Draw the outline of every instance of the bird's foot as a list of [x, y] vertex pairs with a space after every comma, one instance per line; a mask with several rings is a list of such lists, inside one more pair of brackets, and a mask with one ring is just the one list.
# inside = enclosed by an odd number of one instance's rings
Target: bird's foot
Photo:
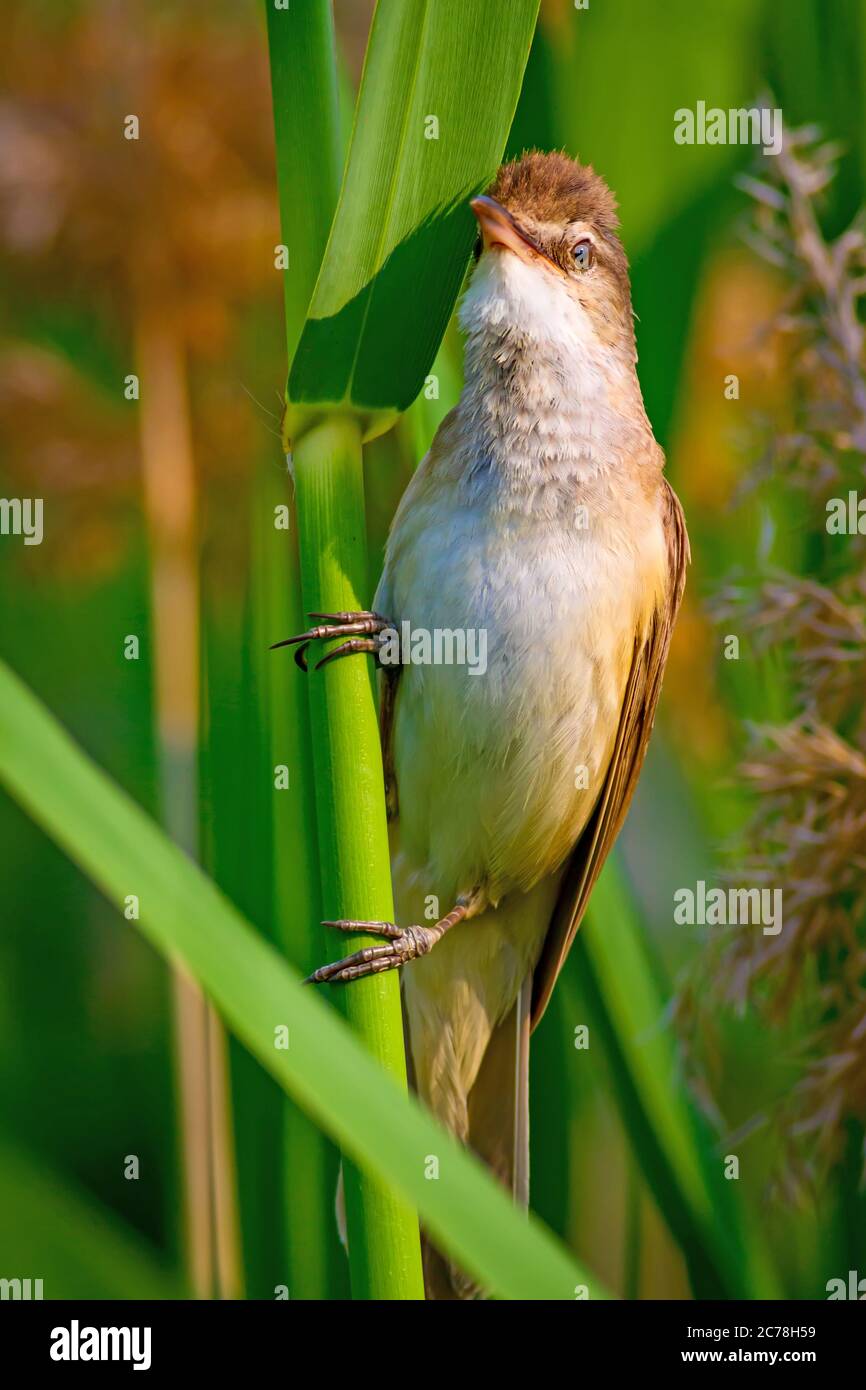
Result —
[[315, 670], [336, 659], [358, 652], [371, 653], [378, 656], [383, 643], [382, 632], [394, 629], [394, 623], [374, 611], [326, 613], [311, 612], [307, 615], [320, 623], [305, 632], [272, 644], [271, 650], [289, 646], [297, 646], [294, 657], [296, 663], [302, 670], [307, 671], [306, 650], [312, 641], [343, 638], [341, 645], [327, 653], [316, 663]]
[[384, 938], [387, 944], [363, 948], [337, 961], [318, 968], [306, 979], [305, 983], [344, 983], [399, 967], [429, 952], [448, 930], [467, 915], [467, 907], [459, 904], [448, 914], [430, 927], [415, 925], [402, 928], [391, 922], [348, 919], [325, 921], [322, 925], [349, 933], [363, 933]]

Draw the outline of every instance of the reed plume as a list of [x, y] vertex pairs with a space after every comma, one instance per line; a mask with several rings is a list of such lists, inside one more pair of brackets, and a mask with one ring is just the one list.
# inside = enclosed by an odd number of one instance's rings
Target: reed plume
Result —
[[[866, 385], [860, 305], [866, 286], [866, 242], [859, 219], [834, 241], [823, 236], [816, 208], [835, 173], [836, 149], [810, 129], [787, 131], [782, 154], [763, 158], [760, 172], [741, 181], [753, 204], [746, 240], [785, 280], [782, 309], [768, 329], [782, 335], [791, 385], [789, 417], [754, 442], [757, 461], [744, 480], [742, 493], [755, 495], [770, 477], [797, 491], [797, 515], [805, 518], [798, 573], [765, 569], [754, 582], [729, 583], [717, 597], [714, 615], [751, 641], [753, 654], [771, 654], [785, 715], [747, 730], [748, 750], [740, 770], [755, 800], [735, 874], [739, 882], [783, 889], [784, 927], [777, 936], [748, 930], [731, 933], [702, 962], [699, 973], [714, 976], [708, 999], [743, 1008], [750, 1003], [775, 1028], [797, 1023], [796, 1082], [771, 1108], [790, 1144], [785, 1185], [798, 1188], [841, 1160], [854, 1133], [861, 1165], [866, 1157], [866, 767], [866, 514], [852, 527], [866, 462]], [[707, 1010], [693, 980], [681, 996], [681, 1013], [693, 1019]]]

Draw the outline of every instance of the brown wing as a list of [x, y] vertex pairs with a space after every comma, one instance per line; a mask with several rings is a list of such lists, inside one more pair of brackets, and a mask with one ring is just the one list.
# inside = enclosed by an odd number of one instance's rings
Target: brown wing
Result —
[[396, 818], [398, 813], [398, 796], [393, 754], [393, 723], [400, 667], [386, 667], [381, 671], [379, 689], [379, 726], [382, 754], [387, 816], [389, 821]]
[[671, 636], [683, 592], [689, 547], [684, 518], [678, 499], [666, 481], [662, 479], [665, 530], [668, 544], [669, 580], [664, 600], [655, 612], [648, 635], [640, 645], [636, 643], [612, 758], [597, 804], [571, 856], [533, 978], [532, 1028], [539, 1022], [586, 909], [592, 889], [625, 818], [640, 773], [652, 728]]
[[[413, 474], [395, 512], [389, 535], [389, 556], [391, 561], [398, 562], [407, 545], [407, 529], [400, 524], [418, 498], [428, 488], [431, 476], [435, 476], [443, 461], [448, 459], [453, 450], [458, 414], [456, 406], [442, 420], [429, 449]], [[398, 818], [399, 798], [393, 752], [393, 729], [401, 665], [380, 667], [378, 684], [380, 740], [382, 751], [388, 821]], [[374, 607], [396, 620], [398, 616], [391, 611], [387, 565], [374, 598]]]

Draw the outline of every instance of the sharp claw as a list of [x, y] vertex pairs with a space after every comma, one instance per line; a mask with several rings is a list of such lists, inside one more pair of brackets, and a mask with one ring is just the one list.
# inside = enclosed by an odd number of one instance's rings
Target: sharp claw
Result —
[[344, 984], [362, 978], [384, 972], [388, 970], [400, 967], [404, 962], [400, 955], [388, 958], [381, 958], [370, 962], [345, 968], [329, 979], [328, 984]]
[[296, 646], [295, 661], [301, 670], [308, 671], [305, 651], [311, 641], [345, 637], [350, 638], [333, 651], [327, 654], [315, 665], [317, 670], [333, 659], [357, 652], [365, 652], [376, 655], [379, 649], [377, 641], [373, 637], [355, 638], [353, 634], [375, 633], [390, 625], [379, 613], [365, 611], [332, 613], [309, 612], [308, 617], [319, 622], [309, 630], [271, 644], [269, 650]]
[[314, 640], [327, 639], [343, 635], [340, 629], [347, 626], [352, 630], [352, 625], [339, 624], [333, 625], [324, 624], [313, 627], [302, 633], [294, 635], [270, 645], [269, 649], [274, 650], [302, 643], [306, 644]]
[[315, 670], [319, 670], [330, 662], [343, 656], [360, 652], [376, 653], [378, 645], [371, 639], [351, 638], [324, 656], [316, 663]]
[[469, 910], [463, 899], [444, 917], [431, 927], [413, 925], [402, 928], [389, 921], [350, 919], [334, 919], [323, 921], [321, 925], [346, 932], [365, 933], [386, 938], [389, 944], [383, 946], [365, 947], [342, 959], [317, 969], [304, 982], [338, 984], [401, 966], [429, 953], [445, 933], [464, 919]]
[[393, 923], [386, 921], [349, 919], [323, 920], [322, 926], [350, 933], [360, 934], [364, 933], [377, 936], [381, 936], [393, 940], [402, 935], [402, 929]]
[[348, 611], [333, 613], [309, 612], [307, 617], [331, 624], [338, 624], [342, 625], [370, 619], [387, 624], [388, 620], [376, 611], [369, 610], [361, 611]]
[[[400, 959], [393, 944], [364, 948], [346, 957], [318, 968], [303, 983], [339, 982], [372, 972], [376, 967], [376, 963], [394, 957], [394, 965], [401, 964]], [[345, 972], [353, 971], [351, 975]], [[380, 969], [389, 967], [379, 966]]]

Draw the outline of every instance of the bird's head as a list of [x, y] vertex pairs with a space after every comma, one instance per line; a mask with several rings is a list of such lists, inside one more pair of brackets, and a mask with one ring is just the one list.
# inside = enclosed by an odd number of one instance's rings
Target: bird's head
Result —
[[462, 308], [462, 324], [469, 334], [519, 335], [540, 347], [560, 345], [565, 352], [614, 352], [634, 356], [634, 336], [627, 260], [618, 236], [615, 198], [600, 175], [563, 154], [533, 151], [502, 167], [487, 192], [470, 203], [479, 225], [478, 262]]

